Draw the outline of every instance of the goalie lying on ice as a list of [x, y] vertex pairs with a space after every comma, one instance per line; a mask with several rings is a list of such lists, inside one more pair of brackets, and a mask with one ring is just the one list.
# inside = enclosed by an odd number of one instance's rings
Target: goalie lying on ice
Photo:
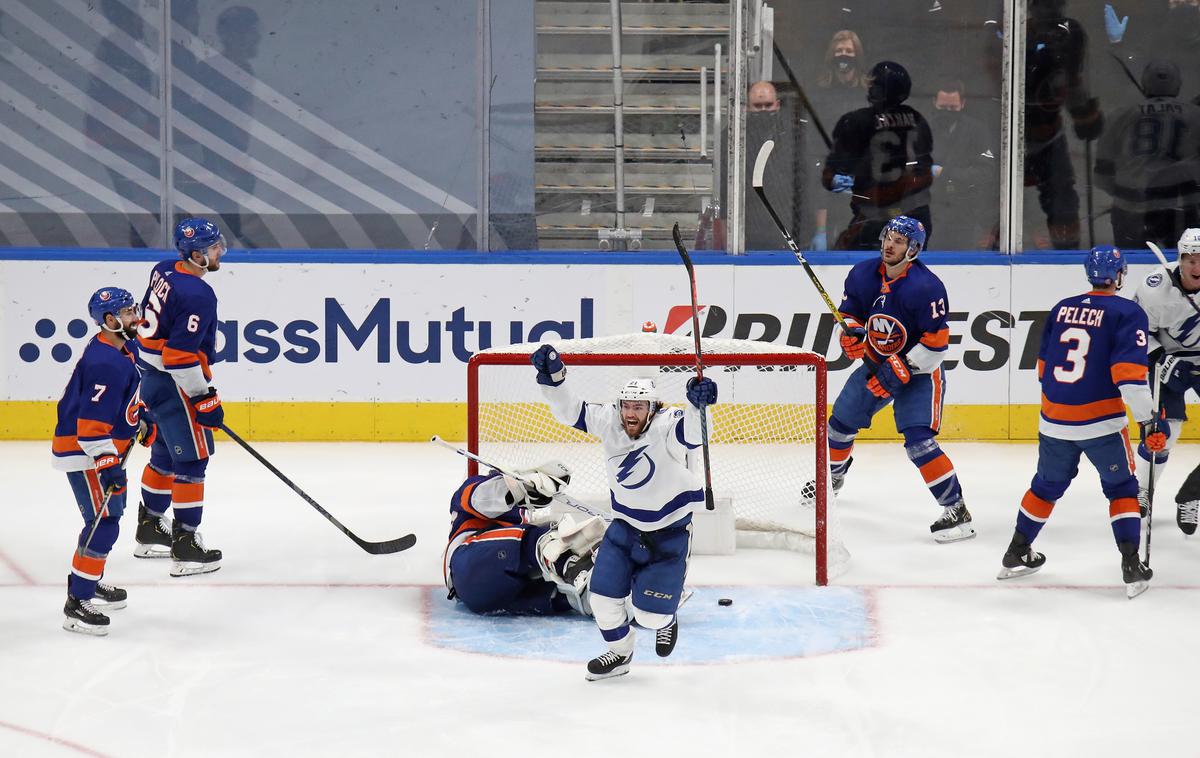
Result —
[[599, 516], [577, 522], [571, 515], [560, 515], [549, 508], [552, 497], [569, 481], [570, 473], [560, 462], [549, 462], [508, 477], [497, 472], [467, 478], [450, 499], [451, 530], [444, 558], [444, 576], [450, 598], [456, 598], [474, 613], [555, 614], [574, 611], [591, 616], [588, 588], [595, 549], [604, 535], [605, 523]]

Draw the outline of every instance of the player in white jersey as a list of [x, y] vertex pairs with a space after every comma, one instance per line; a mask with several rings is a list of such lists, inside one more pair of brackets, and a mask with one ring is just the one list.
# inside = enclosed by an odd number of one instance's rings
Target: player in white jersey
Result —
[[717, 386], [710, 378], [688, 380], [687, 396], [690, 404], [684, 410], [662, 407], [653, 378], [634, 378], [621, 388], [617, 403], [603, 404], [580, 401], [565, 384], [566, 368], [553, 346], [543, 345], [530, 357], [551, 410], [558, 421], [600, 438], [605, 456], [613, 519], [598, 549], [590, 582], [591, 611], [610, 650], [588, 662], [586, 679], [595, 680], [627, 674], [634, 647], [633, 623], [656, 632], [656, 653], [664, 658], [672, 652], [678, 636], [677, 608], [681, 599], [690, 551], [692, 508], [705, 499], [699, 477], [687, 468], [687, 453], [702, 445], [702, 412], [717, 401]]
[[[1158, 268], [1140, 281], [1133, 298], [1147, 314], [1150, 337], [1148, 346], [1152, 371], [1157, 370], [1161, 379], [1159, 404], [1171, 426], [1166, 449], [1156, 454], [1154, 476], [1156, 483], [1160, 478], [1171, 449], [1179, 438], [1183, 425], [1186, 420], [1185, 395], [1189, 388], [1200, 394], [1200, 228], [1186, 229], [1178, 243], [1178, 265], [1165, 272]], [[1137, 467], [1139, 498], [1144, 514], [1148, 501], [1150, 453], [1143, 442], [1138, 448], [1138, 455], [1145, 464]], [[1194, 533], [1196, 526], [1196, 509], [1179, 502], [1177, 524], [1187, 534]]]

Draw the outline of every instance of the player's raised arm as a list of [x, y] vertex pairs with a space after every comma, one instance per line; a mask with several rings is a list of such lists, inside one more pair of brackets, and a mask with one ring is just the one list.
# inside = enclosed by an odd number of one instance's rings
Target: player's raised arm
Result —
[[594, 403], [585, 402], [576, 396], [565, 383], [567, 369], [555, 348], [548, 344], [543, 344], [531, 356], [531, 362], [537, 371], [537, 381], [553, 415], [559, 422], [585, 432], [593, 433], [602, 428], [615, 412], [610, 406]]

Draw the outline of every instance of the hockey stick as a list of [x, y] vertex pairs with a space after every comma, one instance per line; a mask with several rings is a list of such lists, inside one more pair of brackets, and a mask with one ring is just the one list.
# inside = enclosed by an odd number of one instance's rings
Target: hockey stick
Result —
[[1089, 240], [1089, 247], [1095, 247], [1093, 180], [1092, 144], [1090, 139], [1084, 140], [1085, 152], [1086, 190], [1085, 197], [1087, 212], [1087, 225]]
[[1199, 315], [1200, 313], [1200, 306], [1197, 305], [1191, 296], [1173, 276], [1167, 260], [1161, 249], [1153, 242], [1147, 241], [1146, 243], [1149, 248], [1155, 255], [1166, 272], [1167, 276], [1180, 292], [1184, 298]]
[[[1148, 483], [1147, 490], [1146, 545], [1145, 565], [1148, 569], [1150, 564], [1152, 527], [1153, 521], [1152, 517], [1155, 488], [1155, 470], [1158, 452], [1147, 449], [1150, 454]], [[1155, 429], [1158, 421], [1170, 424], [1166, 420], [1161, 418], [1159, 409], [1161, 376], [1160, 371], [1155, 371], [1153, 381], [1152, 398], [1153, 418], [1156, 419]]]
[[773, 43], [773, 50], [791, 84], [797, 89], [802, 104], [810, 115], [819, 134], [828, 149], [832, 151], [832, 144], [829, 136], [816, 112], [782, 52], [777, 43]]
[[829, 295], [788, 230], [767, 198], [763, 185], [763, 175], [766, 163], [774, 147], [774, 140], [767, 140], [760, 149], [756, 159], [752, 177], [752, 184], [756, 193], [763, 204], [792, 252], [805, 271], [838, 324], [847, 332], [850, 328]]
[[377, 555], [396, 553], [412, 547], [416, 541], [415, 534], [409, 534], [399, 538], [380, 542], [369, 542], [358, 537], [278, 469], [248, 443], [226, 426], [222, 424], [218, 427], [239, 445], [274, 474], [317, 511], [366, 552]]
[[[430, 441], [473, 461], [500, 473], [523, 482], [529, 481], [519, 474], [504, 467], [495, 464], [467, 450], [458, 447], [444, 440], [439, 435], [433, 435]], [[611, 517], [593, 509], [560, 490], [553, 497], [560, 502], [589, 516], [598, 516], [607, 522], [611, 522]], [[561, 486], [566, 486], [566, 482], [549, 474], [544, 474]]]
[[[704, 367], [702, 358], [700, 330], [698, 320], [698, 296], [693, 263], [682, 241], [678, 224], [673, 225], [672, 234], [677, 250], [683, 261], [688, 275], [691, 291], [691, 313], [695, 350], [697, 381], [702, 380]], [[711, 512], [715, 507], [713, 494], [707, 416], [706, 407], [701, 407], [700, 411], [702, 440], [702, 452], [705, 483], [705, 508]]]
[[[81, 558], [90, 545], [96, 531], [110, 500], [114, 493], [114, 488], [109, 488], [105, 493], [100, 507], [92, 520], [88, 535], [78, 548], [78, 554]], [[134, 446], [134, 442], [131, 438], [129, 446], [126, 450], [120, 457], [119, 464], [122, 469], [125, 469], [128, 459]]]
[[1142, 96], [1145, 97], [1145, 92], [1139, 82], [1134, 76], [1123, 59], [1110, 49], [1109, 54], [1119, 65], [1129, 80]]

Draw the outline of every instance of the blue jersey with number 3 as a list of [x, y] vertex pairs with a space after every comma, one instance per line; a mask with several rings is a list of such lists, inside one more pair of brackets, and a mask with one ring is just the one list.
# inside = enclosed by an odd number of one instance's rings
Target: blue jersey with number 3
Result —
[[1059, 439], [1073, 440], [1090, 439], [1123, 430], [1127, 425], [1125, 405], [1119, 387], [1128, 384], [1147, 384], [1147, 316], [1141, 307], [1133, 301], [1107, 293], [1090, 292], [1061, 300], [1050, 312], [1044, 325], [1038, 361], [1038, 372], [1042, 388], [1039, 430], [1042, 434]]
[[945, 286], [920, 260], [913, 261], [905, 271], [893, 279], [888, 279], [881, 260], [874, 258], [857, 263], [846, 276], [843, 300], [839, 309], [849, 323], [866, 329], [867, 357], [877, 362], [894, 355], [905, 357], [915, 373], [932, 373], [944, 358], [949, 342], [947, 315], [949, 307]]

